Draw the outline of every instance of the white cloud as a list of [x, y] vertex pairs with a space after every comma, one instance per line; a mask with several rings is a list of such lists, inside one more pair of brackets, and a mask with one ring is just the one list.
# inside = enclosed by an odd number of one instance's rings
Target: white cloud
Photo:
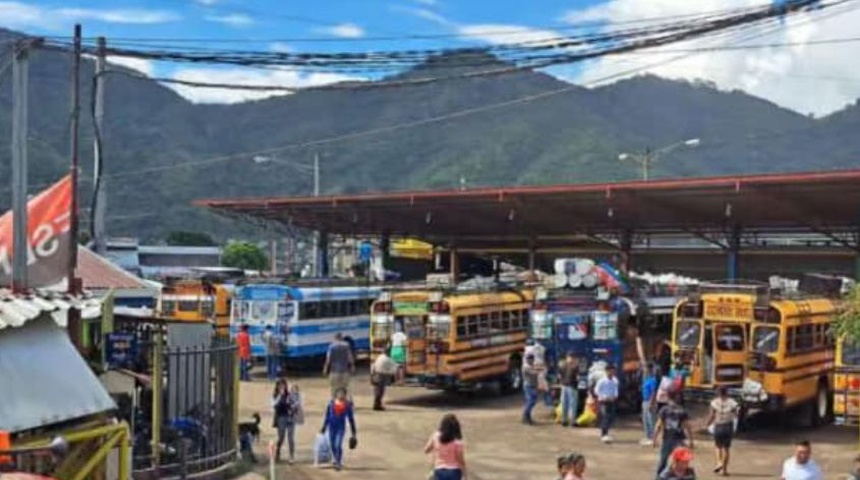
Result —
[[127, 57], [120, 57], [108, 56], [107, 61], [110, 64], [117, 65], [143, 74], [150, 77], [155, 76], [155, 66], [153, 62], [149, 60]]
[[283, 42], [274, 42], [269, 45], [269, 49], [271, 52], [282, 53], [292, 53], [295, 49], [290, 45]]
[[218, 3], [219, 0], [193, 0], [197, 3], [204, 6], [212, 6]]
[[26, 28], [54, 30], [62, 28], [72, 22], [81, 21], [91, 21], [120, 24], [154, 24], [171, 22], [179, 20], [180, 16], [172, 11], [162, 10], [134, 9], [100, 9], [78, 8], [63, 8], [55, 9], [11, 1], [0, 1], [0, 25], [10, 28]]
[[453, 26], [455, 24], [443, 16], [427, 8], [419, 8], [407, 6], [394, 5], [390, 7], [392, 11], [401, 12], [427, 20], [444, 26]]
[[482, 25], [462, 25], [457, 28], [459, 34], [478, 40], [493, 44], [527, 43], [534, 46], [539, 45], [552, 44], [564, 35], [556, 31], [545, 29], [539, 29], [516, 25], [492, 24], [484, 24]]
[[416, 3], [428, 6], [434, 6], [438, 3], [437, 0], [414, 0], [415, 2]]
[[359, 38], [365, 36], [365, 31], [359, 26], [352, 23], [344, 23], [330, 27], [322, 28], [318, 30], [321, 33], [342, 38]]
[[227, 14], [229, 15], [207, 16], [206, 19], [212, 22], [221, 23], [233, 27], [247, 27], [252, 25], [256, 22], [249, 15], [241, 14]]
[[[606, 57], [585, 64], [580, 73], [566, 79], [586, 83], [630, 70], [647, 67], [646, 72], [669, 78], [689, 80], [699, 79], [714, 82], [720, 89], [738, 89], [802, 113], [827, 114], [843, 107], [860, 96], [860, 65], [852, 59], [855, 48], [848, 44], [780, 47], [703, 53], [685, 56], [677, 50], [727, 44], [727, 40], [703, 39], [627, 55]], [[612, 23], [645, 18], [654, 18], [763, 5], [760, 0], [622, 0], [611, 0], [595, 7], [568, 12], [564, 18], [571, 23], [604, 22], [611, 28]], [[856, 36], [856, 25], [860, 24], [860, 10], [824, 19], [821, 14], [829, 15], [828, 10], [791, 17], [778, 29], [757, 29], [752, 32], [773, 32], [746, 40], [747, 44], [792, 43]]]
[[[233, 69], [190, 68], [174, 71], [172, 78], [184, 81], [225, 84], [257, 86], [276, 86], [290, 88], [302, 88], [348, 81], [359, 81], [364, 79], [339, 74], [325, 73], [316, 73], [304, 74], [291, 70], [281, 69], [269, 71], [257, 71], [245, 69]], [[167, 85], [184, 97], [195, 103], [236, 103], [288, 94], [288, 92], [276, 91], [258, 91], [192, 87], [175, 84]]]
[[56, 15], [69, 20], [79, 21], [84, 20], [98, 21], [107, 23], [130, 24], [156, 24], [178, 21], [181, 17], [173, 12], [162, 10], [128, 9], [107, 9], [63, 8], [55, 11]]

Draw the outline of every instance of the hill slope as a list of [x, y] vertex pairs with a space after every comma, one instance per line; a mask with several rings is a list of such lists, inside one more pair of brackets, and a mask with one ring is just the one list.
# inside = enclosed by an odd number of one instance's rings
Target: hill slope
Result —
[[[110, 202], [110, 234], [158, 237], [174, 229], [207, 231], [222, 238], [235, 231], [235, 225], [188, 206], [196, 198], [305, 194], [312, 190], [312, 177], [283, 163], [310, 163], [314, 154], [321, 154], [322, 193], [452, 187], [463, 177], [469, 186], [484, 185], [602, 181], [637, 178], [637, 168], [617, 162], [619, 152], [658, 146], [693, 137], [702, 138], [701, 148], [675, 151], [655, 168], [654, 176], [683, 176], [860, 167], [860, 137], [853, 134], [860, 125], [860, 107], [855, 106], [817, 121], [740, 92], [722, 92], [704, 84], [669, 81], [647, 75], [592, 90], [576, 87], [540, 73], [523, 72], [504, 76], [453, 80], [410, 87], [309, 92], [235, 105], [195, 105], [157, 83], [115, 75], [108, 77], [104, 139]], [[50, 182], [68, 169], [68, 140], [69, 58], [58, 53], [40, 52], [34, 56], [31, 73], [31, 184]], [[283, 149], [271, 154], [275, 161], [256, 165], [253, 152], [415, 122], [561, 89], [564, 93], [470, 115], [307, 148]], [[0, 87], [0, 178], [8, 178], [11, 98], [8, 78]], [[440, 70], [461, 68], [456, 57], [443, 57], [404, 75], [438, 75]], [[91, 117], [86, 107], [82, 118], [82, 159], [88, 171], [92, 154]], [[84, 81], [84, 106], [89, 107], [90, 81]], [[9, 188], [0, 187], [0, 205], [7, 205]], [[83, 78], [92, 78], [92, 64], [86, 61]], [[200, 163], [203, 158], [234, 157]]]

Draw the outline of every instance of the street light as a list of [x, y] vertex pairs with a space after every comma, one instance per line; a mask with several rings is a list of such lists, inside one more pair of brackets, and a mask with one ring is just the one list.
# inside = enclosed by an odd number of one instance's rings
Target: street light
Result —
[[621, 153], [618, 157], [619, 161], [632, 161], [640, 165], [642, 169], [642, 179], [647, 182], [650, 177], [651, 165], [656, 162], [664, 155], [680, 147], [688, 147], [693, 148], [700, 145], [700, 138], [692, 138], [669, 145], [656, 150], [647, 149], [644, 153], [639, 154], [633, 153]]

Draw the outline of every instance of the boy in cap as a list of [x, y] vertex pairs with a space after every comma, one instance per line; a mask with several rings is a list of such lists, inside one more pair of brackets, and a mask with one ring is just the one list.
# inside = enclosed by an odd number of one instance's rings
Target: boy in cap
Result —
[[696, 480], [696, 475], [694, 470], [690, 465], [693, 459], [693, 451], [686, 447], [679, 447], [671, 452], [671, 465], [659, 475], [658, 480]]

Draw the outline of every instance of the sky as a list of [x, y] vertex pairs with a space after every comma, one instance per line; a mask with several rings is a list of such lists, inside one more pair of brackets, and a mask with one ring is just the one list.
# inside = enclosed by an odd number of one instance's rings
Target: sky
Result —
[[[625, 25], [630, 21], [767, 4], [770, 0], [321, 0], [307, 2], [269, 0], [0, 0], [0, 26], [36, 35], [69, 36], [76, 21], [82, 23], [85, 37], [105, 36], [110, 39], [195, 39], [180, 45], [199, 47], [222, 47], [300, 53], [305, 52], [370, 51], [455, 48], [539, 40]], [[722, 45], [719, 39], [709, 39], [631, 54], [607, 57], [585, 63], [548, 69], [547, 73], [567, 81], [592, 87], [623, 78], [626, 71], [649, 72], [666, 78], [707, 81], [724, 90], [739, 89], [804, 114], [826, 115], [853, 103], [860, 95], [860, 65], [852, 54], [859, 43], [802, 45], [807, 42], [860, 36], [860, 5], [849, 5], [837, 15], [826, 12], [802, 14], [769, 29], [757, 31], [748, 44], [793, 43], [788, 47], [712, 52], [683, 56], [675, 50], [693, 47]], [[300, 73], [293, 71], [174, 65], [117, 57], [111, 61], [153, 76], [195, 81], [302, 87], [360, 78], [337, 73]], [[274, 93], [192, 88], [172, 85], [181, 94], [193, 102], [236, 102], [265, 97]], [[429, 39], [405, 38], [411, 35], [437, 36]]]

